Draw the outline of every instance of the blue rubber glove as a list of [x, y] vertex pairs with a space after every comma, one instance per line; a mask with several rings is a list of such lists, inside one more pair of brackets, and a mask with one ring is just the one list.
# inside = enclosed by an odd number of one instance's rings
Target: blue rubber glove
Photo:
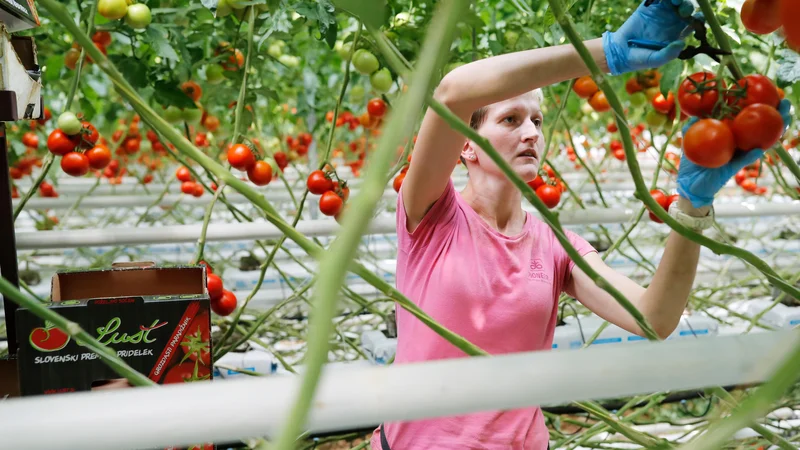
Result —
[[[754, 163], [764, 155], [764, 149], [754, 149], [748, 152], [737, 151], [731, 161], [725, 165], [718, 168], [706, 168], [695, 164], [686, 158], [685, 153], [681, 157], [677, 179], [679, 195], [689, 200], [695, 208], [711, 205], [717, 192], [740, 170], [746, 166]], [[792, 124], [791, 103], [787, 100], [782, 100], [779, 105], [779, 110], [783, 118], [786, 130]], [[683, 128], [684, 136], [689, 127], [700, 119], [694, 117]]]
[[[681, 52], [685, 47], [684, 39], [690, 35], [692, 30], [688, 26], [695, 7], [687, 0], [656, 0], [649, 6], [645, 6], [643, 1], [635, 11], [617, 31], [612, 32], [608, 31], [603, 34], [603, 47], [611, 74], [617, 75], [638, 70], [650, 69], [661, 66], [678, 57]], [[628, 45], [630, 39], [653, 41], [663, 43], [666, 47], [657, 51], [640, 48], [633, 48]]]

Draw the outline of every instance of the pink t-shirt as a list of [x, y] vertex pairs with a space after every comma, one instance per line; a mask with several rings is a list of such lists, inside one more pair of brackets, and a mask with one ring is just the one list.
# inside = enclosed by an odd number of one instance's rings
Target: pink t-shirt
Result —
[[[528, 212], [523, 232], [515, 236], [507, 236], [491, 228], [465, 201], [450, 180], [442, 195], [428, 212], [413, 233], [408, 233], [402, 195], [398, 196], [396, 217], [398, 242], [396, 288], [438, 322], [491, 354], [516, 353], [551, 349], [557, 318], [557, 302], [574, 265], [548, 226]], [[458, 449], [546, 450], [549, 434], [539, 407], [516, 410], [484, 412], [455, 416], [405, 422], [388, 422], [384, 424], [391, 450]], [[399, 306], [396, 311], [398, 342], [395, 364], [464, 357], [465, 353], [442, 338]], [[566, 236], [582, 256], [595, 250], [586, 240], [565, 229]], [[379, 430], [375, 431], [371, 443], [373, 449], [381, 450]]]

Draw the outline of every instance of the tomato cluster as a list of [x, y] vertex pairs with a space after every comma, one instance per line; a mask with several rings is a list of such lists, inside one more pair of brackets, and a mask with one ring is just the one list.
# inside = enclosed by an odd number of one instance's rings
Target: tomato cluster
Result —
[[555, 208], [560, 202], [562, 193], [565, 193], [567, 189], [565, 184], [561, 180], [557, 178], [555, 172], [552, 168], [545, 164], [542, 169], [547, 175], [549, 181], [545, 181], [543, 177], [539, 173], [533, 180], [526, 182], [535, 192], [541, 201], [550, 209]]
[[257, 161], [253, 150], [246, 144], [238, 143], [240, 144], [229, 144], [227, 151], [227, 159], [229, 164], [234, 168], [246, 172], [249, 180], [257, 186], [265, 186], [270, 183], [273, 177], [273, 170], [269, 162], [262, 160]]
[[746, 29], [755, 34], [763, 35], [772, 33], [782, 28], [782, 33], [785, 37], [787, 46], [800, 53], [800, 3], [796, 0], [746, 0], [742, 6], [740, 14], [742, 22]]
[[739, 171], [734, 177], [735, 182], [745, 191], [758, 195], [763, 195], [767, 193], [768, 189], [764, 186], [758, 186], [756, 180], [761, 177], [761, 161], [756, 161], [756, 163], [747, 166]]
[[348, 199], [350, 190], [346, 181], [340, 179], [334, 170], [315, 170], [309, 174], [306, 185], [309, 192], [316, 195], [320, 195], [319, 205], [319, 209], [324, 215], [333, 216], [338, 220], [339, 216], [343, 209], [345, 203]]
[[207, 267], [207, 288], [210, 300], [210, 306], [213, 312], [221, 316], [228, 316], [237, 308], [237, 298], [231, 291], [224, 289], [224, 285], [221, 277], [213, 273], [212, 267], [204, 260], [199, 263]]
[[137, 29], [144, 29], [152, 22], [152, 16], [149, 7], [143, 3], [134, 3], [130, 0], [98, 0], [97, 5], [97, 12], [106, 19], [113, 20], [124, 19], [126, 24], [132, 28]]
[[111, 160], [111, 152], [102, 142], [98, 144], [99, 134], [95, 127], [88, 121], [79, 119], [74, 113], [66, 112], [60, 115], [57, 122], [58, 127], [51, 132], [47, 140], [48, 150], [55, 155], [62, 157], [60, 165], [63, 171], [71, 176], [78, 177], [87, 174], [90, 168], [97, 170], [104, 169]]
[[681, 84], [679, 91], [679, 100], [681, 108], [700, 119], [689, 128], [683, 137], [683, 146], [686, 157], [694, 163], [707, 168], [721, 167], [732, 159], [737, 150], [746, 152], [755, 149], [769, 149], [780, 140], [785, 130], [783, 119], [777, 108], [783, 95], [770, 79], [762, 75], [752, 74], [727, 85], [724, 80], [717, 80], [713, 74], [708, 72], [698, 72], [685, 79]]
[[598, 112], [604, 112], [610, 110], [611, 108], [605, 94], [599, 88], [591, 76], [584, 76], [577, 79], [573, 85], [573, 90], [580, 98], [587, 99], [592, 109]]
[[[679, 200], [679, 195], [677, 194], [667, 195], [663, 190], [659, 189], [654, 189], [649, 192], [654, 201], [660, 205], [664, 210], [668, 211], [671, 204]], [[663, 221], [659, 218], [648, 208], [649, 216], [651, 220], [657, 223], [663, 223]]]
[[[375, 91], [382, 93], [388, 92], [391, 88], [393, 81], [392, 75], [388, 68], [380, 68], [380, 64], [377, 58], [373, 53], [366, 49], [360, 48], [353, 53], [352, 62], [353, 66], [359, 73], [370, 77], [370, 84]], [[346, 52], [349, 53], [349, 44], [344, 44], [340, 52], [340, 56], [344, 56]]]

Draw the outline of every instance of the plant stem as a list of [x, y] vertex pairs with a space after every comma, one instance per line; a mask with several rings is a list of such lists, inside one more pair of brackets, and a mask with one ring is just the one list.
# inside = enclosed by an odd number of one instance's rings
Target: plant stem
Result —
[[197, 246], [198, 246], [196, 255], [193, 260], [195, 264], [200, 262], [202, 260], [206, 241], [207, 230], [211, 217], [214, 206], [226, 185], [223, 181], [218, 187], [211, 201], [207, 207], [205, 213], [201, 232]]
[[52, 153], [48, 152], [45, 158], [41, 171], [39, 175], [30, 188], [21, 199], [13, 214], [13, 220], [16, 221], [16, 220], [28, 201], [32, 196], [46, 176], [54, 161], [54, 156]]
[[250, 5], [245, 13], [248, 17], [247, 51], [238, 99], [235, 111], [234, 128], [231, 143], [235, 144], [239, 142], [240, 134], [241, 115], [245, 105], [246, 90], [248, 74], [253, 53], [253, 41], [255, 26], [255, 6]]

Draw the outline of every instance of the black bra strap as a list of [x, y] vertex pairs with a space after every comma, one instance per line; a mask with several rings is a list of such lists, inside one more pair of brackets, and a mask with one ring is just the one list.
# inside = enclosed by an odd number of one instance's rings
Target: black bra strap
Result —
[[391, 450], [387, 439], [385, 433], [385, 431], [383, 423], [380, 426], [381, 442], [382, 450]]

